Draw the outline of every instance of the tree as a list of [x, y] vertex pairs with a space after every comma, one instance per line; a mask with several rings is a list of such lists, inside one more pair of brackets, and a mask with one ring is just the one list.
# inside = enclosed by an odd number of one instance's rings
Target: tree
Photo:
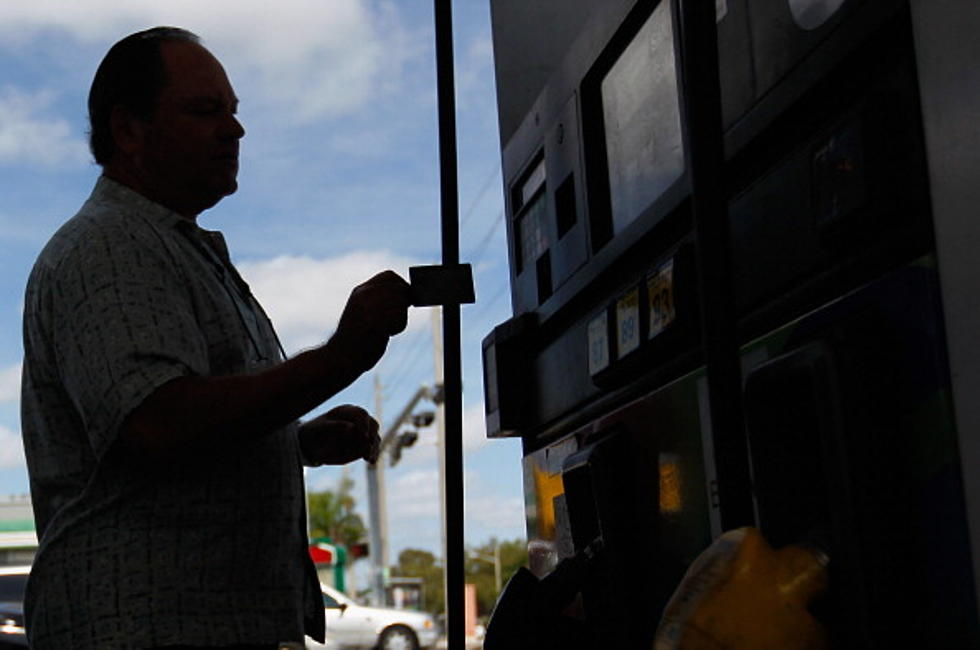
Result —
[[363, 521], [359, 515], [354, 512], [355, 501], [350, 492], [355, 482], [344, 475], [336, 492], [328, 490], [308, 493], [308, 507], [311, 537], [327, 537], [333, 542], [349, 548], [366, 537], [367, 531]]
[[[528, 564], [528, 555], [524, 539], [500, 542], [492, 537], [487, 543], [467, 550], [464, 567], [465, 581], [477, 585], [478, 613], [483, 616], [490, 615], [498, 596], [495, 585], [495, 567], [491, 559], [498, 544], [501, 569], [501, 586], [505, 584], [519, 568]], [[392, 567], [392, 576], [422, 578], [424, 586], [423, 609], [435, 615], [443, 614], [445, 607], [443, 568], [430, 551], [416, 549], [405, 549], [399, 554], [397, 566]]]
[[528, 564], [528, 555], [525, 541], [521, 539], [499, 542], [496, 538], [492, 538], [482, 545], [468, 549], [465, 565], [466, 582], [477, 585], [478, 614], [485, 616], [491, 613], [499, 595], [496, 589], [495, 567], [493, 560], [498, 543], [501, 569], [501, 587], [505, 586], [507, 582], [519, 568]]
[[399, 553], [397, 566], [392, 567], [392, 575], [398, 577], [408, 577], [421, 578], [423, 582], [423, 590], [422, 609], [435, 615], [443, 614], [445, 607], [443, 585], [443, 567], [436, 563], [435, 556], [429, 551], [408, 548]]

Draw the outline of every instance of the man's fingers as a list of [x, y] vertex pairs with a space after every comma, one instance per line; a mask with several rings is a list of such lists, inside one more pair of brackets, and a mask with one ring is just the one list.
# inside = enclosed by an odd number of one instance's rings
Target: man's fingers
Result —
[[397, 309], [386, 310], [384, 314], [383, 325], [384, 331], [387, 335], [392, 336], [400, 333], [406, 329], [408, 317], [407, 309], [395, 308]]
[[381, 322], [381, 328], [383, 332], [390, 336], [400, 333], [407, 327], [407, 312], [412, 300], [411, 287], [403, 278], [391, 271], [385, 271], [375, 276], [371, 279], [376, 282], [376, 287], [379, 292], [379, 298], [383, 305], [378, 310]]
[[379, 423], [363, 408], [353, 405], [343, 405], [331, 410], [330, 416], [345, 423], [344, 431], [349, 437], [350, 443], [357, 445], [357, 453], [369, 462], [376, 463], [380, 452]]
[[377, 462], [380, 452], [380, 448], [379, 423], [372, 417], [368, 416], [367, 439], [365, 459], [372, 464]]
[[372, 464], [377, 463], [380, 455], [380, 439], [376, 434], [373, 439], [368, 444], [368, 448], [363, 456], [366, 461]]
[[367, 422], [371, 417], [366, 410], [358, 406], [350, 404], [344, 404], [333, 408], [325, 415], [332, 420], [343, 420], [363, 426], [366, 426]]

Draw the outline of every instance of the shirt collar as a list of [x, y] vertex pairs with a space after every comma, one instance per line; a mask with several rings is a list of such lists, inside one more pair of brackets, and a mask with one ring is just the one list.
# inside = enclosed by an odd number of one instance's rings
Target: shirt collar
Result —
[[102, 174], [97, 182], [90, 199], [99, 204], [112, 204], [127, 213], [137, 215], [162, 228], [191, 227], [193, 231], [198, 228], [195, 222], [186, 218], [172, 210], [147, 198], [133, 189]]

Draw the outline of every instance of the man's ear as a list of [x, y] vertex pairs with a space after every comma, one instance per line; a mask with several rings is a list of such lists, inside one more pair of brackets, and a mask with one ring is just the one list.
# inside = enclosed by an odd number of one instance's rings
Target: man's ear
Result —
[[145, 122], [136, 116], [126, 107], [119, 105], [115, 105], [110, 114], [110, 128], [116, 150], [125, 157], [132, 159], [137, 159], [142, 150], [145, 137]]

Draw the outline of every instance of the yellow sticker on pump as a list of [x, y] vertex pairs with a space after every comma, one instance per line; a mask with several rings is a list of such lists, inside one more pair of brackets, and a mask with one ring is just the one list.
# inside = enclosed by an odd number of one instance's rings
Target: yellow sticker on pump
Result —
[[665, 330], [676, 318], [676, 309], [674, 299], [673, 274], [673, 259], [670, 259], [655, 270], [647, 279], [647, 292], [649, 308], [649, 338], [653, 338]]

